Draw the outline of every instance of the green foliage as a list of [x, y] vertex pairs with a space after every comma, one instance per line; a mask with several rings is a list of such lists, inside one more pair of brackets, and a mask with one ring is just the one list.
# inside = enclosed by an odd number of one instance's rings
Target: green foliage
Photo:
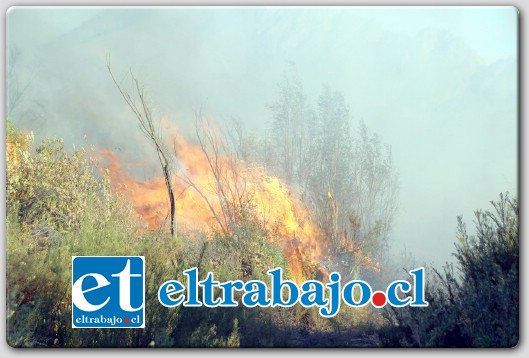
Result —
[[506, 196], [501, 195], [499, 201], [492, 203], [495, 211], [476, 211], [477, 238], [469, 237], [460, 218], [459, 221], [459, 237], [460, 243], [457, 248], [456, 256], [460, 264], [462, 278], [461, 297], [465, 299], [465, 309], [461, 311], [462, 331], [472, 338], [474, 345], [482, 347], [511, 347], [517, 344], [519, 324], [519, 259], [518, 202]]
[[[183, 270], [198, 266], [201, 280], [208, 271], [214, 272], [216, 280], [269, 280], [268, 269], [283, 267], [285, 278], [291, 278], [288, 266], [280, 248], [271, 240], [271, 235], [249, 213], [240, 220], [229, 235], [218, 235], [210, 240], [200, 233], [171, 237], [162, 233], [143, 234], [123, 198], [116, 198], [110, 191], [107, 179], [97, 173], [95, 163], [84, 150], [78, 148], [69, 153], [60, 139], [45, 141], [33, 152], [31, 137], [8, 126], [8, 183], [6, 232], [7, 246], [7, 342], [14, 347], [245, 347], [332, 345], [334, 341], [326, 338], [335, 328], [344, 333], [331, 339], [347, 340], [347, 329], [367, 318], [362, 311], [347, 310], [337, 319], [323, 319], [317, 309], [298, 306], [287, 308], [249, 308], [242, 306], [230, 308], [184, 307], [167, 308], [158, 303], [157, 292], [161, 283], [171, 279], [186, 281]], [[71, 329], [71, 257], [89, 255], [141, 255], [146, 257], [146, 329]], [[236, 299], [240, 299], [240, 292], [236, 292]]]
[[427, 271], [427, 281], [426, 300], [430, 305], [427, 307], [416, 307], [394, 308], [389, 306], [383, 311], [383, 315], [390, 324], [380, 330], [379, 335], [384, 346], [403, 347], [464, 347], [470, 345], [469, 337], [462, 333], [458, 322], [459, 318], [460, 298], [455, 291], [457, 287], [452, 266], [446, 266], [443, 275], [435, 270]]
[[[373, 269], [374, 263], [363, 265], [357, 256], [368, 256], [378, 260], [386, 247], [388, 237], [396, 210], [398, 183], [389, 147], [384, 146], [379, 136], [369, 132], [364, 123], [359, 123], [357, 132], [353, 132], [353, 123], [350, 110], [343, 95], [328, 85], [323, 86], [321, 93], [316, 102], [311, 104], [304, 93], [302, 81], [293, 67], [281, 83], [278, 99], [270, 106], [272, 118], [269, 130], [270, 136], [265, 143], [259, 144], [260, 150], [248, 150], [247, 143], [238, 152], [245, 153], [262, 153], [255, 158], [291, 187], [295, 189], [328, 239], [334, 267], [349, 279], [364, 273], [361, 266], [367, 267], [366, 273]], [[355, 257], [354, 253], [362, 253]]]
[[125, 233], [117, 228], [115, 218], [97, 226], [90, 220], [84, 219], [79, 222], [79, 231], [62, 233], [61, 240], [45, 240], [34, 236], [33, 232], [24, 225], [19, 225], [13, 214], [7, 219], [7, 289], [8, 293], [7, 340], [11, 346], [31, 346], [29, 347], [76, 345], [77, 336], [87, 333], [71, 329], [71, 257], [75, 255], [100, 255], [133, 254], [137, 245], [123, 245], [127, 240]]
[[500, 200], [492, 203], [494, 211], [475, 211], [476, 236], [469, 236], [462, 218], [458, 218], [458, 242], [455, 255], [460, 275], [458, 280], [451, 264], [446, 266], [443, 275], [436, 271], [429, 275], [426, 296], [429, 306], [424, 308], [389, 309], [385, 312], [386, 317], [393, 327], [382, 332], [381, 337], [385, 345], [396, 346], [449, 347], [512, 347], [517, 344], [519, 336], [519, 258], [518, 202], [507, 195], [500, 194]]
[[[121, 211], [122, 219], [126, 218], [126, 208], [111, 196], [107, 178], [100, 179], [96, 178], [96, 160], [90, 157], [84, 149], [73, 148], [72, 154], [66, 151], [63, 140], [57, 138], [46, 140], [33, 151], [31, 147], [32, 141], [32, 136], [17, 132], [12, 126], [8, 126], [7, 141], [8, 145], [7, 158], [7, 213], [16, 212], [17, 221], [32, 228], [35, 237], [57, 238], [62, 233], [69, 229], [79, 229], [81, 221], [88, 216], [100, 223], [110, 220], [112, 216]], [[87, 214], [87, 209], [93, 210]], [[122, 225], [123, 230], [126, 226]]]
[[[185, 278], [181, 271], [191, 267], [198, 267], [200, 279], [204, 279], [207, 272], [214, 272], [216, 281], [239, 280], [247, 281], [253, 279], [268, 280], [267, 271], [271, 268], [287, 266], [279, 248], [269, 242], [260, 226], [248, 224], [243, 227], [239, 227], [236, 233], [226, 237], [220, 234], [211, 240], [202, 240], [189, 241], [183, 252], [187, 253], [182, 259], [182, 265], [173, 276], [185, 283]], [[205, 307], [191, 308], [181, 307], [179, 314], [174, 324], [174, 345], [185, 347], [201, 347], [266, 346], [284, 341], [287, 336], [279, 334], [278, 330], [267, 328], [271, 323], [269, 309], [254, 308], [250, 309], [243, 306], [231, 308], [220, 307], [213, 309]], [[241, 300], [240, 292], [235, 292], [235, 300]]]

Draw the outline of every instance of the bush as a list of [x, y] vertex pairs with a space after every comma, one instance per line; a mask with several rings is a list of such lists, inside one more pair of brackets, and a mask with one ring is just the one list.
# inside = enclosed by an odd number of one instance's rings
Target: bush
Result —
[[[18, 132], [9, 124], [7, 139], [7, 160], [8, 164], [6, 237], [7, 243], [7, 342], [14, 347], [243, 347], [330, 345], [350, 339], [347, 329], [363, 320], [364, 311], [348, 310], [335, 319], [323, 319], [316, 308], [304, 308], [299, 305], [289, 308], [249, 308], [242, 306], [230, 308], [184, 307], [167, 308], [158, 303], [157, 292], [160, 284], [171, 278], [185, 282], [184, 270], [197, 266], [202, 280], [210, 270], [218, 281], [259, 279], [268, 282], [267, 270], [282, 266], [286, 280], [290, 275], [289, 268], [280, 248], [269, 239], [271, 235], [250, 215], [241, 220], [232, 232], [207, 239], [205, 233], [184, 233], [174, 238], [159, 232], [146, 233], [134, 219], [129, 204], [110, 193], [108, 180], [96, 171], [96, 163], [84, 149], [67, 152], [61, 139], [46, 140], [36, 150], [32, 149], [32, 136]], [[71, 256], [140, 255], [146, 257], [145, 297], [146, 329], [71, 329]], [[340, 329], [339, 335], [333, 333], [332, 329]]]
[[[126, 346], [132, 342], [125, 332], [106, 333], [100, 330], [71, 330], [71, 257], [78, 255], [136, 255], [144, 251], [145, 241], [134, 234], [136, 227], [130, 206], [111, 194], [108, 179], [97, 174], [96, 163], [84, 149], [73, 149], [72, 153], [67, 152], [61, 139], [46, 140], [33, 151], [33, 135], [19, 132], [8, 121], [6, 138], [7, 182], [6, 205], [7, 209], [6, 228], [7, 254], [6, 268], [7, 304], [7, 340], [10, 345], [18, 347], [43, 347], [92, 345], [101, 346], [115, 340]], [[164, 247], [166, 253], [171, 251]]]
[[482, 347], [511, 347], [517, 345], [519, 328], [519, 258], [518, 205], [517, 200], [509, 199], [508, 195], [500, 195], [500, 200], [492, 203], [495, 212], [476, 211], [477, 238], [468, 237], [465, 226], [459, 217], [459, 243], [455, 257], [459, 260], [462, 277], [462, 284], [460, 288], [460, 298], [464, 308], [461, 312], [462, 331], [472, 338], [472, 345]]
[[[18, 132], [9, 124], [7, 140], [8, 144], [7, 247], [7, 341], [13, 347], [74, 347], [181, 346], [239, 346], [243, 338], [247, 345], [270, 344], [257, 334], [262, 326], [259, 320], [263, 313], [239, 307], [235, 309], [187, 309], [180, 307], [169, 309], [159, 304], [156, 293], [163, 280], [174, 279], [184, 281], [183, 270], [194, 266], [199, 267], [201, 275], [213, 270], [218, 280], [264, 278], [269, 267], [286, 266], [280, 249], [272, 245], [261, 228], [250, 221], [238, 229], [236, 234], [226, 237], [218, 236], [212, 240], [188, 239], [181, 237], [172, 238], [154, 232], [146, 237], [140, 236], [128, 205], [111, 195], [107, 179], [97, 175], [96, 163], [84, 149], [75, 149], [68, 154], [61, 139], [46, 140], [33, 152], [32, 147], [32, 136]], [[146, 328], [142, 330], [71, 329], [71, 257], [87, 255], [142, 255], [146, 257]]]
[[115, 199], [111, 194], [108, 179], [104, 176], [100, 180], [97, 175], [96, 159], [85, 150], [73, 148], [71, 155], [66, 151], [63, 140], [59, 138], [46, 140], [33, 151], [33, 135], [16, 132], [12, 125], [8, 124], [7, 137], [7, 169], [6, 198], [8, 214], [16, 213], [17, 221], [31, 228], [34, 237], [56, 238], [69, 229], [78, 229], [81, 221], [89, 217], [101, 223], [110, 219], [112, 215], [120, 214], [125, 225], [123, 229], [131, 226], [126, 222], [128, 206]]
[[[255, 279], [268, 281], [267, 270], [276, 267], [287, 267], [280, 248], [270, 243], [263, 230], [257, 225], [246, 221], [243, 226], [239, 227], [236, 234], [225, 236], [219, 234], [211, 240], [204, 240], [188, 241], [185, 249], [186, 255], [184, 266], [176, 274], [175, 278], [184, 282], [183, 270], [192, 267], [197, 267], [199, 271], [199, 279], [204, 279], [208, 272], [213, 272], [217, 281], [238, 280], [245, 281]], [[265, 346], [284, 341], [286, 335], [282, 334], [277, 330], [271, 328], [270, 309], [256, 308], [250, 309], [241, 305], [233, 308], [226, 308], [220, 307], [213, 309], [205, 307], [191, 308], [182, 307], [176, 308], [180, 311], [174, 326], [173, 340], [175, 346], [190, 347], [204, 347]], [[235, 300], [241, 300], [241, 292], [235, 292]], [[288, 275], [287, 269], [284, 275]]]
[[476, 236], [469, 236], [461, 217], [458, 217], [458, 241], [455, 254], [459, 271], [458, 279], [451, 264], [446, 266], [443, 274], [433, 270], [428, 279], [429, 285], [425, 296], [430, 306], [423, 308], [410, 307], [397, 309], [389, 308], [384, 313], [392, 327], [381, 332], [381, 338], [384, 344], [390, 346], [463, 347], [512, 347], [517, 344], [519, 336], [519, 260], [518, 202], [507, 195], [500, 194], [500, 200], [492, 203], [494, 212], [479, 210], [475, 212]]

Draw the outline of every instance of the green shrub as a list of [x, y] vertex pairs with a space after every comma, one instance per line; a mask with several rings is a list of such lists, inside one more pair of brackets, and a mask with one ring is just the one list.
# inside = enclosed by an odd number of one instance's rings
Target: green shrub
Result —
[[[247, 221], [243, 226], [239, 227], [234, 235], [226, 236], [218, 235], [211, 240], [205, 240], [187, 241], [185, 250], [186, 254], [184, 267], [180, 268], [173, 278], [184, 281], [183, 270], [192, 267], [197, 267], [199, 271], [199, 279], [204, 279], [208, 271], [214, 273], [215, 280], [222, 282], [229, 280], [240, 280], [245, 281], [255, 279], [269, 281], [267, 271], [272, 268], [279, 267], [288, 268], [281, 252], [280, 248], [270, 243], [263, 230], [257, 225]], [[201, 347], [266, 346], [283, 341], [285, 335], [281, 336], [277, 330], [271, 329], [270, 309], [264, 308], [254, 308], [250, 309], [241, 305], [233, 308], [220, 307], [213, 309], [205, 307], [191, 308], [183, 307], [165, 310], [171, 311], [176, 309], [180, 311], [175, 323], [173, 337], [175, 346], [192, 347]], [[240, 292], [235, 292], [235, 299], [240, 300], [241, 296]]]
[[457, 247], [456, 257], [459, 263], [462, 277], [460, 291], [460, 297], [463, 307], [460, 318], [463, 332], [472, 338], [472, 345], [482, 347], [511, 347], [517, 345], [519, 333], [519, 259], [518, 202], [506, 196], [501, 195], [499, 201], [492, 203], [495, 211], [476, 211], [476, 217], [477, 237], [469, 237], [464, 224], [459, 218], [459, 237], [460, 243]]
[[517, 344], [519, 336], [519, 246], [518, 219], [518, 202], [507, 195], [500, 194], [500, 200], [492, 203], [494, 211], [475, 211], [476, 236], [469, 236], [461, 217], [458, 218], [458, 241], [455, 254], [459, 271], [458, 278], [452, 266], [448, 264], [442, 274], [434, 270], [428, 276], [426, 298], [429, 303], [429, 307], [386, 308], [385, 315], [391, 326], [381, 331], [380, 337], [385, 346], [465, 347], [512, 347]]
[[123, 223], [122, 228], [126, 230], [130, 226], [126, 219], [128, 215], [126, 206], [112, 196], [107, 177], [96, 178], [97, 164], [94, 154], [74, 147], [71, 153], [67, 152], [62, 139], [57, 138], [45, 140], [34, 151], [32, 147], [33, 136], [17, 132], [10, 124], [7, 134], [7, 164], [6, 201], [8, 214], [16, 213], [17, 221], [30, 227], [35, 237], [55, 238], [69, 229], [78, 229], [82, 220], [89, 216], [100, 223], [110, 219], [112, 215], [121, 214]]
[[[202, 233], [181, 233], [174, 238], [159, 232], [145, 233], [134, 219], [130, 205], [110, 192], [108, 180], [97, 172], [96, 163], [84, 149], [67, 152], [61, 139], [46, 140], [36, 150], [32, 149], [32, 136], [17, 132], [11, 125], [8, 129], [7, 219], [6, 224], [7, 258], [6, 264], [7, 308], [7, 342], [14, 347], [244, 347], [332, 345], [334, 341], [325, 340], [334, 328], [344, 333], [338, 339], [346, 341], [348, 329], [362, 321], [363, 312], [350, 310], [333, 319], [323, 319], [316, 308], [305, 308], [298, 305], [288, 308], [249, 308], [242, 306], [231, 308], [184, 307], [166, 308], [158, 302], [157, 291], [164, 281], [174, 279], [185, 282], [184, 270], [198, 266], [201, 280], [210, 270], [218, 281], [255, 279], [269, 281], [267, 270], [282, 266], [285, 278], [290, 278], [289, 268], [280, 248], [270, 240], [270, 234], [250, 215], [241, 220], [229, 235], [218, 235], [210, 240]], [[146, 257], [145, 297], [146, 329], [71, 329], [71, 257], [90, 255], [140, 255]], [[236, 292], [236, 299], [240, 299], [241, 292]]]
[[[159, 347], [182, 346], [239, 346], [243, 340], [248, 345], [259, 345], [266, 341], [259, 334], [263, 327], [259, 320], [263, 313], [243, 308], [203, 309], [166, 308], [158, 303], [157, 292], [160, 284], [167, 279], [185, 280], [182, 273], [187, 268], [198, 266], [201, 274], [211, 270], [219, 280], [265, 278], [267, 269], [287, 266], [279, 248], [272, 245], [260, 227], [249, 221], [238, 229], [236, 234], [225, 238], [220, 236], [208, 241], [181, 237], [172, 238], [154, 232], [146, 237], [140, 236], [128, 205], [110, 193], [108, 180], [96, 174], [96, 164], [83, 149], [74, 149], [72, 153], [67, 153], [61, 139], [47, 140], [33, 152], [31, 137], [12, 129], [9, 133], [8, 167], [7, 268], [7, 340], [13, 347], [77, 347], [86, 346], [103, 347], [154, 346]], [[142, 330], [71, 329], [71, 257], [87, 255], [142, 255], [146, 257], [146, 328]]]

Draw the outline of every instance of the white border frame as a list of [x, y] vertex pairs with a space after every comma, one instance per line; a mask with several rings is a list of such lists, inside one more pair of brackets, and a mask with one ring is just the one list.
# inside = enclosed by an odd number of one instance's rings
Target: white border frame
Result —
[[[10, 6], [37, 5], [82, 5], [99, 6], [114, 5], [121, 6], [130, 5], [134, 6], [201, 5], [354, 5], [384, 6], [451, 5], [455, 6], [502, 5], [516, 6], [519, 13], [518, 59], [519, 63], [518, 94], [519, 103], [518, 160], [518, 195], [520, 203], [520, 233], [522, 240], [520, 255], [529, 258], [529, 245], [523, 243], [527, 237], [524, 224], [528, 217], [525, 208], [529, 202], [522, 185], [526, 176], [525, 171], [529, 162], [529, 154], [523, 140], [529, 137], [529, 125], [524, 125], [524, 104], [529, 102], [529, 97], [524, 90], [528, 82], [528, 75], [522, 65], [525, 59], [525, 48], [528, 39], [527, 26], [524, 22], [524, 18], [529, 12], [529, 0], [467, 0], [463, 2], [456, 0], [439, 0], [432, 2], [413, 0], [332, 0], [327, 2], [323, 0], [270, 0], [266, 1], [252, 0], [156, 0], [151, 3], [140, 0], [87, 0], [77, 3], [73, 0], [4, 0], [0, 4], [3, 14], [3, 25], [0, 30], [3, 41], [3, 54], [0, 58], [5, 94], [5, 49], [6, 11]], [[497, 356], [498, 350], [473, 349], [464, 351], [451, 349], [423, 350], [386, 348], [382, 350], [376, 349], [359, 349], [352, 351], [348, 349], [334, 349], [332, 352], [338, 355], [350, 357], [351, 354], [388, 354], [400, 356], [431, 354], [445, 356], [451, 356], [453, 352], [466, 353], [472, 356], [490, 355]], [[529, 353], [529, 331], [523, 328], [529, 319], [529, 312], [522, 303], [520, 310], [520, 339], [517, 346], [510, 350], [501, 350], [501, 354], [510, 354], [525, 358]], [[93, 354], [90, 350], [74, 351], [69, 349], [55, 350], [17, 350], [8, 346], [4, 337], [0, 350], [2, 358], [23, 354], [53, 355], [57, 354]], [[529, 273], [525, 275], [527, 263], [522, 259], [520, 263], [520, 302], [523, 303], [529, 289]], [[3, 174], [1, 178], [0, 188], [3, 198], [5, 198], [5, 172], [6, 168], [5, 157], [5, 124], [0, 129], [0, 136], [2, 143], [3, 156], [1, 157]], [[6, 229], [4, 220], [0, 238], [1, 264], [4, 274], [6, 269], [6, 242], [5, 237]], [[104, 349], [97, 351], [104, 354], [133, 354], [143, 355], [144, 351], [139, 350], [135, 351], [115, 349], [111, 351]], [[322, 350], [289, 349], [287, 354], [317, 355], [321, 354]], [[246, 355], [247, 351], [241, 350], [216, 350], [215, 354], [225, 355], [242, 354]], [[201, 349], [191, 350], [178, 350], [178, 354], [186, 356], [194, 354], [201, 355], [207, 351]], [[0, 312], [0, 331], [6, 332], [6, 310], [2, 308]], [[156, 350], [156, 353], [173, 357], [176, 352], [172, 350]], [[253, 350], [252, 354], [262, 355], [272, 353], [266, 350]], [[6, 296], [0, 293], [0, 304], [6, 308]], [[1, 95], [0, 100], [5, 115], [5, 96]], [[0, 205], [0, 214], [5, 219], [5, 205]], [[6, 293], [6, 279], [1, 282], [2, 288]], [[286, 350], [276, 349], [273, 353], [279, 352], [286, 353]]]

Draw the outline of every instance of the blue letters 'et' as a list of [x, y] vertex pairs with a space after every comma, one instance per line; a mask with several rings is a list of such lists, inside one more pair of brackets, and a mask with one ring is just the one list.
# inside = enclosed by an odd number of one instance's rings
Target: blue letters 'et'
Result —
[[144, 257], [138, 256], [77, 256], [72, 258], [72, 328], [144, 328], [145, 322], [145, 272]]

